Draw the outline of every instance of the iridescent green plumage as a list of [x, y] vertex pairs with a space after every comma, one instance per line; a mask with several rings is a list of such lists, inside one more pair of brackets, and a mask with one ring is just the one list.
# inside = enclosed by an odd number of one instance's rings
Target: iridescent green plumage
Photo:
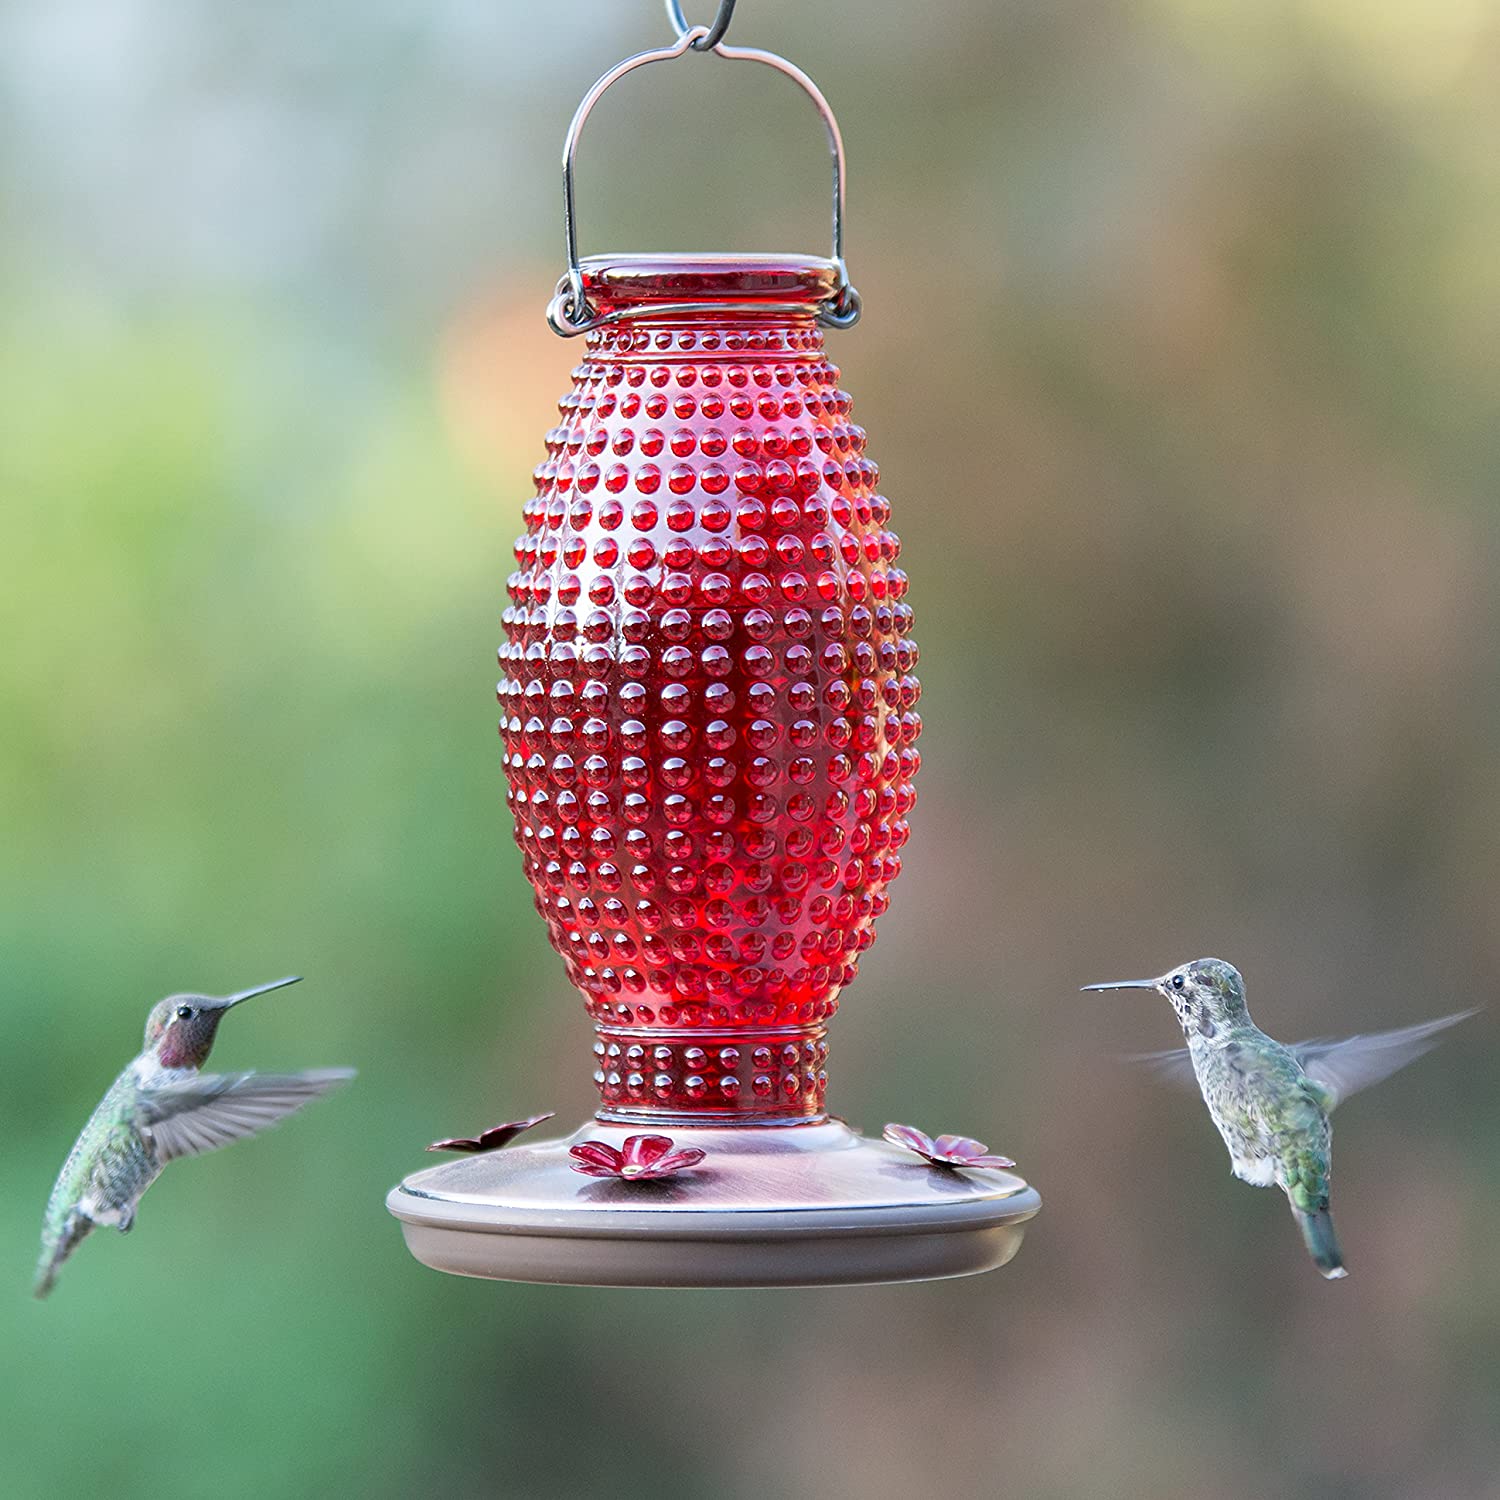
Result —
[[213, 1149], [260, 1130], [354, 1075], [350, 1069], [332, 1069], [288, 1075], [201, 1074], [224, 1012], [246, 998], [296, 981], [288, 979], [223, 998], [182, 994], [159, 1002], [148, 1016], [143, 1050], [111, 1085], [75, 1142], [57, 1178], [45, 1214], [34, 1294], [43, 1298], [52, 1288], [61, 1265], [96, 1226], [130, 1230], [140, 1197], [172, 1159]]
[[1285, 1192], [1310, 1254], [1324, 1276], [1333, 1279], [1347, 1275], [1328, 1209], [1332, 1173], [1330, 1111], [1348, 1095], [1385, 1077], [1435, 1045], [1438, 1033], [1474, 1012], [1465, 1012], [1395, 1031], [1285, 1046], [1259, 1030], [1248, 1015], [1243, 978], [1232, 965], [1207, 957], [1179, 967], [1156, 979], [1092, 985], [1086, 989], [1146, 988], [1160, 992], [1173, 1003], [1188, 1047], [1143, 1058], [1165, 1076], [1196, 1084], [1230, 1154], [1234, 1176], [1256, 1186], [1278, 1186]]
[[49, 1292], [61, 1264], [96, 1224], [111, 1223], [125, 1232], [131, 1227], [135, 1203], [161, 1170], [147, 1139], [134, 1124], [137, 1085], [130, 1068], [119, 1076], [98, 1105], [71, 1150], [59, 1174], [46, 1210], [35, 1293], [40, 1298]]

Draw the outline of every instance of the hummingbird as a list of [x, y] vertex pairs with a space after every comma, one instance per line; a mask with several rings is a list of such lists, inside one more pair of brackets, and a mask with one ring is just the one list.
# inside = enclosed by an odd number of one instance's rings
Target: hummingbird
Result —
[[1229, 1152], [1234, 1177], [1256, 1186], [1282, 1188], [1312, 1260], [1325, 1278], [1340, 1279], [1348, 1274], [1330, 1213], [1331, 1111], [1352, 1093], [1383, 1080], [1437, 1044], [1439, 1033], [1476, 1013], [1469, 1010], [1399, 1029], [1335, 1039], [1321, 1038], [1286, 1047], [1265, 1034], [1250, 1020], [1243, 977], [1232, 965], [1215, 958], [1200, 958], [1156, 978], [1093, 984], [1083, 990], [1152, 989], [1172, 1002], [1188, 1047], [1139, 1056], [1166, 1079], [1197, 1087]]
[[178, 993], [154, 1004], [146, 1020], [143, 1049], [110, 1086], [75, 1142], [55, 1182], [45, 1214], [34, 1293], [40, 1299], [50, 1292], [63, 1263], [96, 1226], [130, 1231], [140, 1198], [171, 1160], [207, 1152], [264, 1129], [354, 1076], [352, 1068], [325, 1069], [282, 1075], [252, 1073], [205, 1074], [200, 1071], [210, 1054], [220, 1022], [231, 1008], [255, 996], [299, 982], [296, 975], [222, 997]]

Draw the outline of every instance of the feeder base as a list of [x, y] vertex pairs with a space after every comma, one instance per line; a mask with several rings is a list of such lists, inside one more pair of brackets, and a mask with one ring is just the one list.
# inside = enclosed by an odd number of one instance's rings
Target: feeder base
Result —
[[657, 1183], [594, 1179], [572, 1170], [568, 1146], [589, 1139], [615, 1146], [647, 1129], [589, 1121], [571, 1136], [454, 1160], [411, 1175], [389, 1193], [386, 1207], [400, 1220], [410, 1253], [432, 1268], [464, 1276], [539, 1283], [657, 1287], [750, 1287], [864, 1284], [958, 1277], [998, 1268], [1014, 1257], [1041, 1198], [1022, 1178], [1004, 1171], [936, 1169], [903, 1150], [862, 1136], [838, 1119], [780, 1127], [672, 1127], [674, 1147], [700, 1147], [709, 1154], [699, 1166]]

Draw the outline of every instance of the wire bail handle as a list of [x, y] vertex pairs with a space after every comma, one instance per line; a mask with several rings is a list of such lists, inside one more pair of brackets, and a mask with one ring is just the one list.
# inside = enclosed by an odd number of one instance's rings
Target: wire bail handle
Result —
[[[838, 275], [835, 290], [818, 305], [817, 321], [827, 327], [849, 328], [858, 320], [861, 308], [860, 296], [850, 282], [843, 252], [845, 155], [838, 123], [824, 95], [808, 75], [782, 56], [765, 50], [727, 46], [723, 41], [736, 0], [721, 0], [713, 25], [688, 26], [679, 0], [666, 0], [667, 13], [677, 35], [672, 46], [644, 51], [621, 61], [599, 78], [582, 99], [567, 130], [562, 154], [564, 227], [567, 268], [546, 311], [549, 325], [560, 336], [573, 337], [620, 318], [619, 311], [601, 314], [586, 301], [578, 249], [574, 170], [577, 146], [585, 124], [602, 95], [626, 74], [649, 64], [678, 58], [688, 51], [712, 52], [728, 60], [744, 60], [762, 63], [792, 78], [812, 100], [826, 130], [832, 162], [832, 262]], [[663, 314], [737, 309], [741, 304], [720, 301], [661, 304], [654, 311]], [[778, 304], [763, 301], [743, 304], [745, 310], [774, 310]]]

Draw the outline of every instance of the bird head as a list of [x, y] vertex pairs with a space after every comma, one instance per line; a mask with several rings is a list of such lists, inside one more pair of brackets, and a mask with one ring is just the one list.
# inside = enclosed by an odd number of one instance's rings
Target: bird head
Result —
[[1186, 1035], [1212, 1039], [1223, 1027], [1248, 1019], [1243, 978], [1234, 966], [1215, 958], [1202, 958], [1182, 965], [1157, 978], [1093, 984], [1083, 987], [1085, 991], [1125, 989], [1145, 989], [1157, 991], [1171, 1002]]
[[198, 1068], [208, 1059], [221, 1019], [230, 1008], [254, 996], [298, 982], [298, 977], [289, 977], [222, 997], [188, 993], [170, 996], [158, 1002], [149, 1013], [145, 1031], [145, 1049], [154, 1053], [161, 1066], [168, 1068]]

